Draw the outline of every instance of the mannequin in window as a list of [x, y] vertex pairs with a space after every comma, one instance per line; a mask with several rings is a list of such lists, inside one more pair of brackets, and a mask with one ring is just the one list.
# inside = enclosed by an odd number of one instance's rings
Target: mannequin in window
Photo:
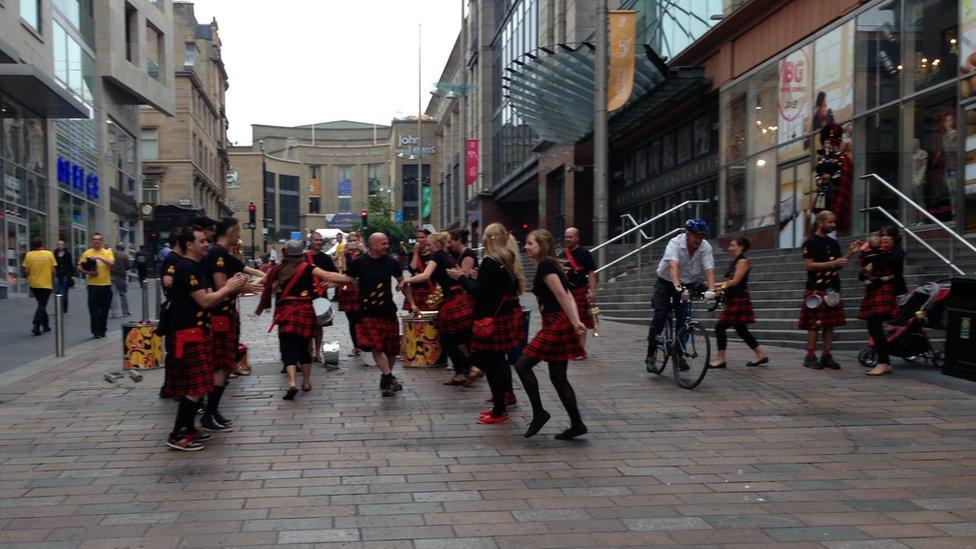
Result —
[[[935, 184], [935, 189], [940, 189], [942, 184], [947, 188], [951, 208], [948, 217], [952, 218], [956, 211], [957, 192], [956, 155], [956, 150], [958, 146], [956, 122], [954, 107], [947, 107], [937, 118], [938, 124], [937, 133], [934, 139], [933, 148], [929, 158], [930, 162], [927, 180]], [[929, 204], [920, 204], [928, 209], [932, 209]]]
[[[922, 148], [920, 139], [914, 137], [913, 141], [912, 170], [911, 174], [914, 192], [913, 197], [916, 203], [924, 206], [926, 202], [925, 190], [926, 176], [928, 171], [929, 153]], [[920, 224], [924, 222], [924, 218], [916, 212], [912, 215], [918, 218], [917, 223]]]

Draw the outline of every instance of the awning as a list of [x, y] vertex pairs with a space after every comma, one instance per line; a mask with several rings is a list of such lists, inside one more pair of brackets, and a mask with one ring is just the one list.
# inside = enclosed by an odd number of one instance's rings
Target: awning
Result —
[[[503, 90], [519, 117], [533, 129], [541, 139], [556, 143], [575, 143], [591, 133], [593, 128], [594, 102], [595, 48], [591, 43], [586, 42], [576, 45], [559, 44], [556, 51], [545, 47], [522, 56], [505, 69]], [[645, 46], [643, 55], [636, 55], [634, 87], [630, 100], [610, 116], [609, 131], [616, 133], [646, 121], [646, 117], [691, 91], [709, 85], [702, 68], [672, 68], [667, 66], [650, 47]]]
[[43, 118], [89, 118], [88, 108], [36, 67], [32, 64], [10, 63], [0, 63], [0, 91]]

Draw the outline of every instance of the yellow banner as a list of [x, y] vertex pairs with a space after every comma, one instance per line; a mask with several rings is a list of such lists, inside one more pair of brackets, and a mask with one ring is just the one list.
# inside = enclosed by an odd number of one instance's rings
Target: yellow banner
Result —
[[608, 99], [607, 110], [612, 112], [624, 105], [630, 98], [633, 88], [635, 65], [635, 54], [636, 46], [635, 39], [636, 11], [610, 11], [608, 20], [609, 36], [608, 48], [609, 52], [608, 86], [607, 95]]

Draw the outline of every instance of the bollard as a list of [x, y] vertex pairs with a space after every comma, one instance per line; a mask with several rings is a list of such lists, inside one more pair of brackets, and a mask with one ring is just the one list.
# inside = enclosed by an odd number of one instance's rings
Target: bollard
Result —
[[55, 331], [56, 353], [56, 357], [65, 357], [64, 329], [64, 319], [63, 306], [64, 294], [55, 294]]
[[156, 312], [156, 316], [157, 322], [160, 317], [161, 310], [162, 306], [162, 294], [161, 290], [162, 286], [162, 278], [160, 277], [155, 279], [155, 288]]
[[141, 298], [142, 312], [142, 317], [141, 321], [145, 323], [149, 321], [149, 298], [147, 284], [143, 284], [141, 288], [142, 290]]

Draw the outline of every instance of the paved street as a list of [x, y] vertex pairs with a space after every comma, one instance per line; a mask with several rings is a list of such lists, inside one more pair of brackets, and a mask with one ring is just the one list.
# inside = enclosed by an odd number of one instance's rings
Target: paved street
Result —
[[520, 437], [531, 413], [526, 402], [513, 409], [509, 425], [485, 426], [473, 423], [488, 389], [483, 386], [459, 390], [442, 386], [443, 370], [398, 369], [406, 389], [395, 398], [380, 398], [376, 371], [344, 356], [350, 348], [343, 318], [331, 331], [343, 346], [341, 375], [316, 369], [313, 391], [284, 402], [274, 336], [266, 333], [269, 316], [245, 319], [256, 374], [233, 381], [224, 412], [237, 421], [237, 431], [217, 436], [202, 453], [177, 453], [161, 445], [173, 421], [174, 403], [155, 398], [163, 372], [148, 372], [144, 382], [106, 383], [100, 373], [120, 367], [118, 333], [70, 349], [67, 359], [34, 361], [0, 376], [0, 544], [11, 547], [151, 547], [206, 546], [479, 547], [632, 546], [951, 547], [976, 546], [976, 403], [962, 382], [940, 386], [900, 374], [871, 380], [849, 359], [840, 372], [803, 370], [798, 352], [771, 348], [771, 368], [746, 369], [746, 347], [734, 342], [727, 371], [712, 371], [694, 392], [677, 388], [670, 377], [649, 376], [638, 363], [643, 351], [643, 328], [605, 323], [602, 337], [589, 342], [592, 359], [572, 365], [571, 375], [591, 434], [571, 443], [552, 439], [568, 423], [540, 365], [538, 369], [552, 421], [533, 440]]

